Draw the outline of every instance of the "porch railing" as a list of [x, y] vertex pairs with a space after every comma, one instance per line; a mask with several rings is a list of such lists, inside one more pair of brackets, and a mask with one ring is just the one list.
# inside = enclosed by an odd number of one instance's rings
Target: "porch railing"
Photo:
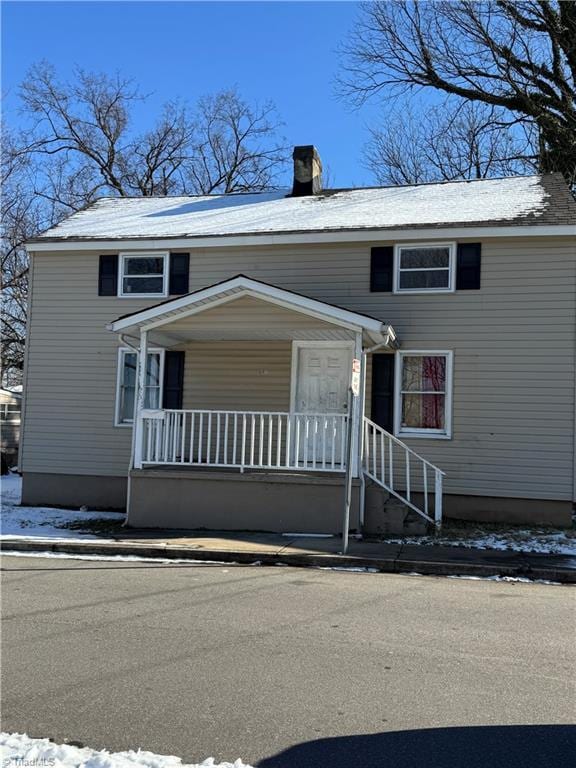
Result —
[[421, 516], [439, 528], [442, 521], [442, 504], [444, 472], [411, 449], [404, 443], [364, 416], [363, 430], [362, 469], [364, 474]]
[[348, 418], [347, 414], [318, 414], [253, 411], [177, 410], [144, 410], [141, 416], [141, 445], [136, 447], [135, 466], [159, 465], [192, 466], [251, 469], [277, 469], [323, 472], [343, 472], [346, 467], [345, 453]]

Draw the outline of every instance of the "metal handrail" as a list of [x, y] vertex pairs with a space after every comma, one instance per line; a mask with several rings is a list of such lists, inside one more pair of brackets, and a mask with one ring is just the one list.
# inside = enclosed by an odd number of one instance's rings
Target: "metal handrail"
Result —
[[[368, 418], [364, 417], [361, 457], [362, 473], [380, 486], [439, 529], [442, 523], [443, 481], [445, 474], [440, 468], [418, 454], [403, 442]], [[430, 514], [430, 491], [428, 485], [428, 471], [434, 474], [434, 518]], [[423, 483], [419, 484], [414, 480], [415, 472], [410, 458], [416, 459], [413, 463], [421, 467]], [[395, 466], [394, 452], [392, 446], [396, 446], [404, 460], [402, 467]], [[419, 507], [414, 501], [413, 493], [423, 493], [423, 506]], [[404, 482], [405, 488], [400, 487], [400, 482]]]

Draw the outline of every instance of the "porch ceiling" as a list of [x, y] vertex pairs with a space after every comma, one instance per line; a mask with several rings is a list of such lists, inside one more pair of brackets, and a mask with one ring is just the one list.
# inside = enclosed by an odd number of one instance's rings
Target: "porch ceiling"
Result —
[[239, 276], [221, 284], [158, 304], [154, 307], [122, 317], [110, 324], [108, 329], [129, 337], [139, 337], [141, 331], [147, 330], [149, 342], [166, 346], [176, 346], [186, 341], [267, 340], [333, 340], [352, 339], [360, 332], [366, 345], [382, 344], [391, 348], [396, 347], [396, 337], [392, 328], [375, 318], [357, 313], [244, 277]]

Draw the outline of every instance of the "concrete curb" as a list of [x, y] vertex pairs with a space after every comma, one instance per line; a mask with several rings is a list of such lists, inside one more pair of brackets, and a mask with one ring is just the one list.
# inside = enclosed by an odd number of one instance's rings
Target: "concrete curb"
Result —
[[297, 567], [354, 568], [369, 568], [384, 573], [416, 573], [424, 575], [483, 576], [507, 576], [546, 580], [567, 584], [576, 584], [576, 569], [563, 567], [535, 567], [521, 560], [523, 553], [519, 553], [519, 563], [458, 562], [447, 560], [428, 560], [424, 557], [418, 559], [399, 556], [386, 558], [368, 557], [349, 555], [307, 553], [303, 554], [285, 552], [273, 553], [261, 553], [224, 550], [195, 550], [188, 547], [160, 544], [156, 545], [119, 542], [102, 542], [96, 541], [74, 542], [27, 541], [4, 539], [2, 543], [2, 551], [7, 554], [11, 552], [50, 552], [54, 553], [111, 556], [135, 556], [161, 559], [181, 559], [193, 561], [212, 561], [250, 565], [257, 563], [264, 565], [285, 565]]

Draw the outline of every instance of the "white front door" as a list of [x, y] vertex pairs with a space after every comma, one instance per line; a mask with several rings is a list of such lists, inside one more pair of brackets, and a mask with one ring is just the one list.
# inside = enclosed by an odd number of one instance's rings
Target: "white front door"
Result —
[[352, 351], [349, 347], [298, 347], [295, 411], [299, 413], [313, 413], [318, 414], [345, 413], [347, 409], [348, 389], [351, 369]]
[[[352, 351], [350, 346], [306, 346], [297, 347], [294, 410], [297, 414], [346, 414], [348, 406], [348, 391], [351, 373]], [[298, 450], [302, 463], [309, 463], [312, 456], [316, 459], [320, 458], [332, 465], [332, 460], [340, 462], [343, 452], [345, 425], [341, 419], [327, 420], [317, 419], [306, 423], [301, 428]]]

